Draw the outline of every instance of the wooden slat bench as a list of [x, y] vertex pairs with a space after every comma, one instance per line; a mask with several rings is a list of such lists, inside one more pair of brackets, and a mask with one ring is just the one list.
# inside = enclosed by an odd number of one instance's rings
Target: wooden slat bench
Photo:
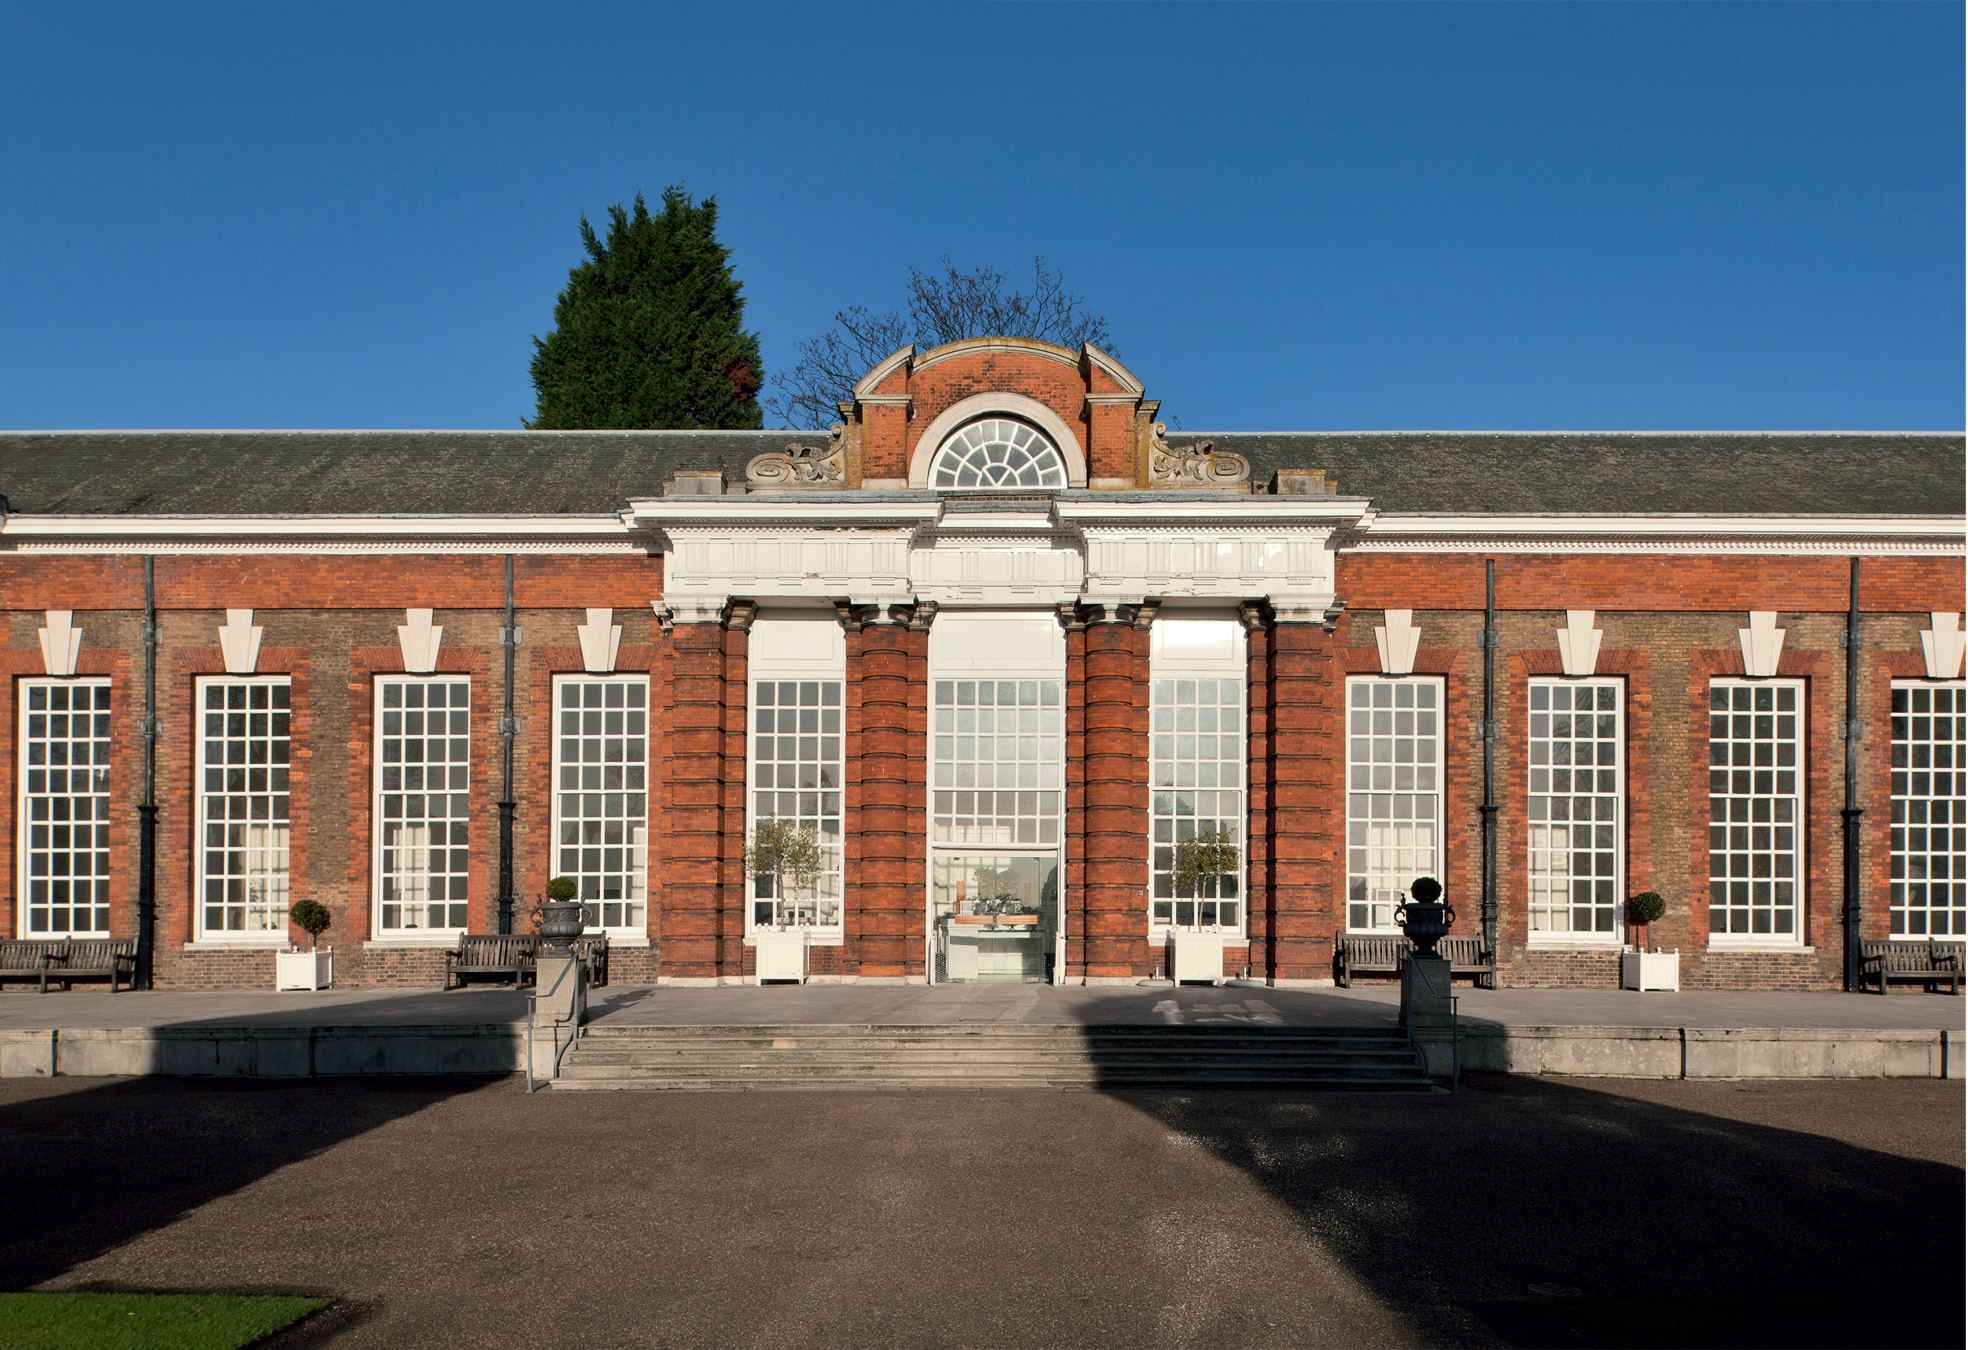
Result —
[[606, 986], [608, 976], [608, 936], [605, 932], [596, 934], [584, 934], [574, 940], [573, 951], [583, 961], [590, 986]]
[[1962, 983], [1964, 944], [1921, 940], [1861, 940], [1860, 990], [1875, 983], [1880, 994], [1887, 994], [1890, 980], [1922, 982], [1927, 992], [1935, 992], [1937, 983], [1948, 982], [1950, 994], [1960, 995]]
[[[1414, 945], [1406, 936], [1339, 933], [1334, 936], [1334, 966], [1336, 983], [1341, 987], [1350, 987], [1355, 974], [1398, 975]], [[1480, 937], [1453, 935], [1437, 941], [1437, 951], [1450, 962], [1451, 977], [1469, 975], [1482, 987], [1494, 989], [1496, 981], [1495, 955], [1482, 949]]]
[[134, 939], [68, 939], [40, 940], [0, 940], [0, 981], [35, 981], [43, 994], [51, 982], [60, 984], [65, 991], [80, 981], [107, 980], [116, 993], [123, 984], [134, 985], [136, 959]]
[[486, 935], [460, 934], [459, 947], [445, 953], [445, 991], [452, 989], [454, 979], [460, 987], [469, 979], [510, 979], [518, 986], [533, 975], [539, 938], [530, 934]]

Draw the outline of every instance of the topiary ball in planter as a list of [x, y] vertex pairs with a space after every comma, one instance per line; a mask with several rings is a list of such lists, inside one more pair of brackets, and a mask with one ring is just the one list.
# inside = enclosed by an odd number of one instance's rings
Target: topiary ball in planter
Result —
[[315, 941], [331, 926], [332, 916], [326, 907], [315, 899], [303, 898], [292, 905], [289, 912], [291, 920]]
[[561, 876], [550, 879], [546, 884], [545, 893], [548, 900], [554, 902], [564, 902], [574, 900], [578, 892], [577, 882], [572, 877]]
[[1649, 891], [1636, 894], [1628, 900], [1628, 920], [1639, 925], [1649, 924], [1663, 917], [1666, 909], [1666, 903], [1663, 897], [1657, 893]]

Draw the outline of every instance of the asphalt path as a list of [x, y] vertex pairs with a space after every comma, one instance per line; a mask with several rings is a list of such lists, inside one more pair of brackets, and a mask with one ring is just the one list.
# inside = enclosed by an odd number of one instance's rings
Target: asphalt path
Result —
[[1060, 1093], [525, 1094], [513, 1080], [0, 1080], [0, 1287], [329, 1292], [345, 1303], [316, 1342], [344, 1346], [1244, 1346], [1504, 1345], [1492, 1310], [1541, 1286], [1570, 1286], [1594, 1295], [1769, 1299], [1828, 1294], [1871, 1309], [1885, 1338], [1918, 1342], [1892, 1311], [1919, 1302], [1959, 1319], [1963, 1276], [1963, 1083], [1924, 1080], [1651, 1082], [1476, 1077], [1460, 1097]]

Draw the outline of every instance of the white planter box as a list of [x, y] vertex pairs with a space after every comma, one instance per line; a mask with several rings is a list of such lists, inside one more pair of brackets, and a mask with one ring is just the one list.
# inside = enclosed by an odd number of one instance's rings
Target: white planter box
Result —
[[804, 982], [807, 976], [807, 942], [805, 931], [772, 930], [759, 932], [756, 937], [756, 979], [761, 982], [772, 980], [787, 980]]
[[333, 954], [330, 949], [306, 952], [276, 952], [276, 990], [321, 990], [332, 986]]
[[1206, 981], [1214, 985], [1223, 982], [1223, 939], [1221, 934], [1177, 933], [1173, 934], [1173, 978], [1178, 984], [1185, 981]]
[[1679, 949], [1673, 952], [1626, 951], [1621, 953], [1620, 980], [1621, 988], [1645, 991], [1679, 991]]

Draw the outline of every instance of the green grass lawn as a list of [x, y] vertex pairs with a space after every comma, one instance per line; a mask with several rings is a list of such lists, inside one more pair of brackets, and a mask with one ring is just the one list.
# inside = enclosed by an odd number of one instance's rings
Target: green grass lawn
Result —
[[326, 1306], [331, 1299], [314, 1297], [58, 1292], [0, 1293], [0, 1344], [14, 1350], [239, 1350]]

